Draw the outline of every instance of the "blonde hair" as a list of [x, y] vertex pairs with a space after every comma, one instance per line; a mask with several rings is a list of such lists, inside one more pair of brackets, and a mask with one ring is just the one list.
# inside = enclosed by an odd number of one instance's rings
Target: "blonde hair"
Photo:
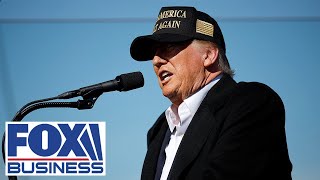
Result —
[[196, 43], [194, 44], [198, 46], [197, 47], [201, 49], [206, 48], [218, 48], [218, 66], [219, 70], [220, 70], [225, 73], [233, 77], [235, 74], [233, 69], [231, 69], [229, 62], [225, 53], [222, 48], [221, 48], [217, 45], [214, 43], [209, 41], [199, 40], [196, 39], [192, 41]]

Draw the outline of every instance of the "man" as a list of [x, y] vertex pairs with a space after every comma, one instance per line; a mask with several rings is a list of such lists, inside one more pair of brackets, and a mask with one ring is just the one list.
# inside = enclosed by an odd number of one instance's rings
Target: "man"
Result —
[[249, 83], [243, 82], [237, 83], [232, 79], [233, 73], [226, 57], [226, 49], [222, 33], [216, 21], [205, 13], [198, 11], [192, 7], [163, 7], [160, 11], [152, 35], [137, 37], [132, 43], [130, 51], [133, 58], [139, 61], [151, 60], [164, 96], [173, 103], [158, 119], [149, 131], [147, 139], [148, 148], [143, 167], [141, 179], [146, 180], [183, 179], [198, 180], [202, 179], [223, 180], [234, 180], [238, 179], [253, 180], [270, 180], [277, 179], [286, 180], [291, 179], [292, 166], [288, 154], [285, 132], [285, 115], [283, 103], [278, 95], [269, 87], [260, 83]]

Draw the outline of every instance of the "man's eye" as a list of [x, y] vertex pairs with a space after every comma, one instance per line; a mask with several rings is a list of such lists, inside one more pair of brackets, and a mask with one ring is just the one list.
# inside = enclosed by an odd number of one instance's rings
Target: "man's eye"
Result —
[[175, 47], [177, 46], [173, 44], [169, 44], [167, 47], [167, 49], [170, 49]]
[[165, 50], [168, 52], [177, 51], [175, 50], [181, 49], [181, 46], [175, 44], [171, 44], [167, 46]]

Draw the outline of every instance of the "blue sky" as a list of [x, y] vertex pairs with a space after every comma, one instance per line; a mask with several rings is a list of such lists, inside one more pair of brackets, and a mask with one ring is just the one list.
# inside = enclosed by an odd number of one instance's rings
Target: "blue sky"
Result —
[[[181, 5], [194, 6], [199, 10], [204, 11], [216, 18], [224, 34], [227, 48], [227, 55], [232, 66], [236, 71], [235, 80], [240, 81], [258, 81], [269, 85], [281, 96], [286, 108], [286, 130], [290, 157], [294, 167], [293, 178], [297, 180], [318, 180], [320, 167], [319, 118], [317, 114], [320, 110], [320, 84], [318, 72], [319, 68], [320, 36], [320, 2], [315, 0], [285, 1], [274, 0], [264, 1], [247, 0], [209, 1], [192, 0], [186, 1], [178, 0], [146, 1], [60, 0], [51, 1], [45, 0], [0, 0], [0, 134], [3, 133], [5, 121], [9, 121], [20, 107], [33, 100], [54, 96], [66, 91], [108, 80], [114, 79], [117, 75], [140, 70], [145, 76], [145, 87], [133, 91], [106, 93], [99, 98], [92, 110], [80, 111], [72, 109], [45, 109], [36, 111], [28, 115], [23, 121], [105, 121], [107, 126], [107, 177], [90, 177], [94, 179], [139, 179], [146, 148], [146, 133], [159, 114], [169, 106], [170, 102], [163, 97], [159, 88], [150, 62], [136, 62], [130, 57], [129, 50], [132, 40], [137, 36], [151, 33], [156, 16], [161, 6]], [[57, 179], [52, 177], [21, 177], [21, 179]], [[4, 168], [2, 160], [0, 166], [0, 179], [4, 179]]]

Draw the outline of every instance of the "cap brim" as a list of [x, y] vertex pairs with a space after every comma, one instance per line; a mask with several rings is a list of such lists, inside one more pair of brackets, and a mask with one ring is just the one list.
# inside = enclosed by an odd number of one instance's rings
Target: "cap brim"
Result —
[[161, 34], [156, 34], [144, 36], [141, 36], [134, 39], [131, 45], [130, 49], [130, 53], [133, 59], [137, 60], [138, 61], [145, 61], [153, 59], [154, 56], [156, 52], [156, 46], [160, 43], [168, 43], [181, 42], [186, 41], [192, 39], [192, 37], [182, 35], [178, 34], [167, 34], [163, 33]]

